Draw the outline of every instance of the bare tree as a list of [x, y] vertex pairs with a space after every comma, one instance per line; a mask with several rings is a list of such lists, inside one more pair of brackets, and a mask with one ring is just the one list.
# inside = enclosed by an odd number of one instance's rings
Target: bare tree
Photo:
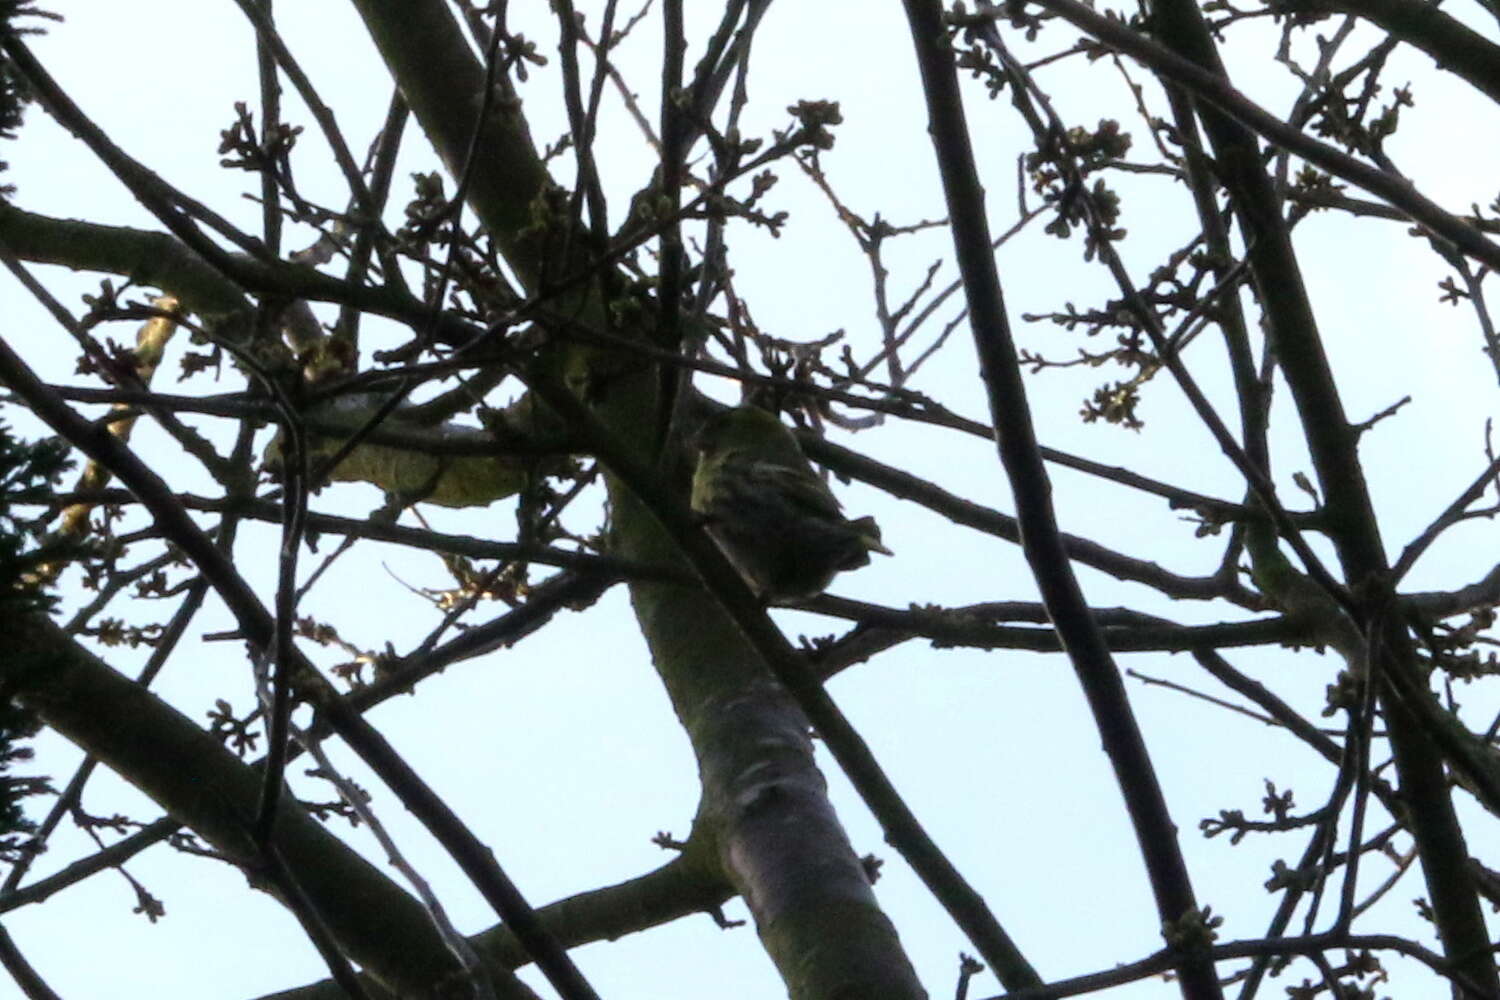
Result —
[[[80, 378], [47, 378], [39, 345], [3, 330], [0, 384], [86, 463], [76, 481], [54, 486], [56, 453], [4, 450], [8, 538], [32, 544], [24, 510], [51, 525], [44, 545], [0, 560], [15, 607], [0, 629], [0, 690], [28, 715], [0, 719], [21, 740], [38, 721], [88, 754], [44, 814], [9, 835], [0, 913], [35, 905], [162, 842], [236, 869], [292, 912], [330, 974], [279, 996], [522, 997], [537, 995], [514, 971], [533, 963], [560, 997], [595, 996], [569, 950], [743, 901], [789, 995], [801, 998], [926, 997], [922, 982], [956, 977], [961, 998], [982, 966], [1015, 998], [1076, 996], [1167, 974], [1184, 997], [1255, 996], [1268, 976], [1303, 977], [1292, 996], [1373, 997], [1393, 955], [1420, 963], [1420, 981], [1463, 997], [1500, 997], [1484, 903], [1500, 909], [1500, 882], [1478, 840], [1500, 811], [1499, 721], [1485, 719], [1500, 572], [1483, 558], [1443, 563], [1440, 584], [1417, 592], [1411, 571], [1452, 537], [1480, 551], [1500, 469], [1472, 407], [1439, 399], [1443, 441], [1463, 439], [1462, 468], [1412, 531], [1408, 495], [1377, 503], [1371, 434], [1397, 434], [1407, 452], [1440, 446], [1402, 423], [1404, 400], [1351, 416], [1350, 390], [1381, 364], [1398, 386], [1425, 347], [1352, 361], [1314, 287], [1338, 266], [1306, 232], [1336, 217], [1339, 235], [1423, 261], [1405, 287], [1355, 290], [1461, 304], [1481, 338], [1468, 353], [1500, 373], [1485, 280], [1500, 263], [1500, 200], [1460, 214], [1395, 152], [1429, 85], [1478, 109], [1458, 122], [1492, 137], [1500, 88], [1494, 28], [1411, 0], [1345, 4], [1283, 0], [1263, 8], [1167, 0], [1107, 13], [1073, 0], [966, 6], [906, 0], [905, 60], [929, 127], [885, 139], [930, 148], [947, 220], [892, 220], [853, 201], [833, 152], [845, 113], [829, 96], [797, 100], [773, 128], [749, 87], [779, 55], [753, 44], [774, 12], [768, 0], [727, 0], [701, 30], [681, 0], [534, 11], [439, 0], [353, 0], [389, 76], [388, 112], [366, 153], [313, 87], [324, 49], [279, 28], [270, 0], [237, 0], [255, 43], [260, 87], [222, 133], [222, 167], [252, 181], [260, 232], [165, 180], [137, 139], [100, 127], [32, 48], [48, 17], [28, 3], [0, 2], [0, 134], [33, 102], [73, 134], [156, 221], [136, 228], [29, 211], [24, 188], [0, 201], [0, 261], [76, 346]], [[950, 649], [1035, 651], [1071, 668], [1134, 836], [1109, 863], [1149, 882], [1161, 944], [1104, 968], [1040, 969], [1027, 952], [1028, 918], [947, 856], [824, 682], [922, 642]], [[450, 667], [568, 623], [617, 585], [627, 588], [636, 623], [699, 769], [697, 813], [658, 869], [544, 905], [529, 904], [485, 825], [461, 812], [365, 713]], [[739, 401], [781, 414], [817, 466], [935, 515], [950, 549], [991, 537], [1018, 546], [1031, 577], [994, 579], [971, 605], [929, 603], [938, 581], [898, 569], [884, 604], [821, 594], [792, 602], [844, 631], [797, 644], [762, 580], [737, 573], [690, 488], [706, 418]], [[1198, 827], [1219, 853], [1249, 837], [1277, 843], [1272, 912], [1259, 933], [1224, 939], [1152, 752], [1167, 739], [1139, 721], [1119, 658], [1144, 652], [1189, 654], [1174, 678], [1136, 674], [1211, 713], [1250, 715], [1327, 767], [1267, 778], [1261, 819], [1227, 803]], [[819, 195], [870, 266], [870, 335], [820, 335], [765, 326], [740, 248], [788, 226], [779, 181]], [[872, 889], [880, 863], [854, 848], [814, 757], [822, 747], [973, 951], [956, 970], [917, 968]], [[411, 599], [428, 632], [409, 649], [351, 641], [358, 601], [314, 617], [305, 598], [350, 551], [437, 552], [451, 580]], [[255, 700], [219, 699], [206, 728], [152, 686], [206, 605], [226, 608]], [[500, 921], [466, 937], [380, 816], [388, 797], [419, 818]], [[972, 496], [919, 463], [954, 439], [992, 444], [1012, 497]], [[1116, 541], [1059, 515], [1050, 478], [1063, 469], [1099, 507], [1147, 501], [1154, 513]], [[121, 775], [165, 813], [149, 823], [89, 815], [80, 798], [97, 764]], [[1021, 336], [1010, 260], [1059, 247], [1069, 268]], [[1040, 444], [1035, 398], [1062, 402], [1099, 371], [1081, 410], [1094, 457]], [[770, 548], [785, 544], [805, 507], [746, 502], [729, 505]], [[52, 875], [27, 880], [36, 857], [68, 818], [99, 843]], [[1327, 693], [1318, 705], [1261, 669], [1277, 646]], [[29, 998], [55, 994], [1, 929], [0, 958]], [[634, 180], [604, 131], [629, 122], [650, 176]], [[46, 264], [109, 276], [79, 308]], [[949, 284], [901, 248], [946, 242], [959, 276]], [[1090, 605], [1078, 573], [1128, 584], [1120, 607]], [[399, 880], [354, 849], [344, 823], [372, 830]], [[443, 168], [398, 183], [397, 159], [414, 147]], [[439, 513], [489, 510], [471, 533], [438, 529]], [[336, 764], [335, 745], [384, 787], [374, 796]], [[1437, 63], [1417, 86], [1392, 78], [1416, 53]], [[105, 661], [138, 645], [150, 653], [137, 677]], [[321, 159], [343, 183], [336, 200], [307, 180]], [[275, 557], [247, 541], [260, 521], [280, 526]], [[356, 513], [355, 481], [384, 491], [379, 508]], [[961, 372], [971, 338], [978, 371], [926, 379], [947, 358]], [[1152, 413], [1193, 426], [1199, 443], [1185, 447]], [[131, 443], [142, 415], [172, 447]], [[659, 78], [645, 79], [637, 52], [660, 44]], [[1028, 804], [1005, 799], [997, 822], [1027, 822]], [[1249, 95], [1297, 84], [1279, 111]], [[955, 725], [984, 727], [987, 709], [966, 705]], [[1164, 476], [1137, 444], [1176, 454]], [[1294, 801], [1291, 783], [1322, 788], [1313, 807]], [[162, 386], [167, 361], [181, 365], [181, 389]], [[14, 796], [44, 791], [34, 780], [11, 777]], [[132, 878], [142, 912], [162, 904]], [[1016, 187], [1013, 212], [985, 193]]]

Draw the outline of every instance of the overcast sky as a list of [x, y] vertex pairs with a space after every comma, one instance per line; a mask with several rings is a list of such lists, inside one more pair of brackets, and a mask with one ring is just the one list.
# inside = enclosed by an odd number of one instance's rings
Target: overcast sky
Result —
[[[1157, 919], [1118, 794], [1072, 674], [1064, 660], [1023, 653], [938, 650], [912, 642], [842, 675], [831, 688], [936, 840], [981, 891], [1033, 964], [1049, 979], [1104, 969], [1159, 948]], [[649, 840], [660, 829], [685, 837], [698, 797], [693, 761], [618, 587], [591, 609], [563, 617], [516, 648], [462, 664], [376, 711], [372, 718], [486, 841], [534, 905], [638, 875], [667, 860]], [[1410, 394], [1414, 402], [1366, 440], [1364, 452], [1394, 553], [1481, 468], [1484, 419], [1494, 411], [1495, 383], [1470, 312], [1438, 304], [1432, 256], [1398, 224], [1315, 218], [1298, 230], [1298, 243], [1352, 420], [1362, 419]], [[131, 914], [132, 890], [111, 872], [3, 918], [22, 949], [63, 998], [252, 997], [322, 978], [325, 970], [289, 915], [229, 868], [156, 847], [129, 868], [168, 908], [159, 924]], [[216, 147], [237, 100], [256, 102], [252, 34], [231, 3], [72, 4], [33, 48], [79, 104], [129, 152], [248, 230], [259, 229], [253, 177], [219, 168]], [[846, 121], [824, 163], [843, 200], [899, 225], [944, 215], [900, 4], [775, 4], [757, 41], [746, 134], [784, 127], [796, 99], [838, 99]], [[1254, 813], [1266, 778], [1293, 785], [1302, 808], [1321, 802], [1334, 775], [1280, 732], [1162, 689], [1130, 688], [1186, 849], [1199, 899], [1227, 918], [1224, 939], [1259, 936], [1276, 901], [1258, 888], [1274, 858], [1295, 858], [1302, 839], [1203, 840], [1195, 826], [1224, 807]], [[731, 234], [737, 285], [764, 330], [793, 341], [844, 330], [859, 357], [878, 344], [867, 265], [815, 189], [787, 163], [768, 207], [792, 212], [779, 240], [737, 225]], [[856, 486], [837, 486], [851, 514], [875, 513], [896, 556], [838, 580], [832, 591], [897, 607], [1037, 598], [1014, 547], [954, 530], [931, 514]], [[581, 967], [605, 998], [779, 997], [784, 990], [748, 926], [721, 932], [704, 916], [576, 952]], [[1168, 385], [1156, 385], [1143, 408], [1144, 432], [1079, 423], [1076, 411], [1102, 373], [1087, 368], [1030, 381], [1042, 442], [1235, 500], [1235, 474]], [[1387, 80], [1418, 79], [1417, 105], [1391, 149], [1403, 169], [1454, 212], [1494, 199], [1494, 108], [1473, 110], [1463, 89], [1435, 79], [1428, 61], [1398, 54]], [[302, 605], [360, 646], [412, 649], [437, 615], [408, 589], [444, 585], [437, 558], [366, 545], [339, 562]], [[358, 152], [376, 134], [391, 85], [347, 4], [281, 4], [282, 29]], [[19, 141], [0, 150], [25, 209], [158, 229], [84, 150], [35, 108]], [[1055, 470], [1062, 527], [1186, 573], [1208, 572], [1218, 554], [1162, 503]], [[973, 951], [882, 838], [829, 759], [823, 763], [855, 848], [886, 860], [878, 890], [933, 997], [951, 995], [960, 951]], [[1020, 314], [1096, 304], [1109, 292], [1102, 269], [1082, 263], [1082, 242], [1045, 239], [1036, 231], [997, 258], [1021, 342], [1062, 359], [1086, 344]], [[988, 444], [898, 423], [839, 441], [933, 479], [956, 494], [1009, 511], [1009, 490]], [[194, 643], [179, 652], [160, 690], [199, 720], [219, 696], [250, 707], [248, 667], [237, 645]], [[1006, 100], [987, 104], [976, 90], [968, 107], [997, 233], [1017, 218], [1016, 161], [1029, 147]], [[1126, 182], [1126, 260], [1143, 272], [1193, 231], [1185, 200], [1168, 180]], [[376, 788], [375, 806], [466, 933], [489, 927], [496, 918], [388, 793]], [[52, 380], [78, 383], [71, 343], [8, 275], [0, 278], [0, 334]], [[1148, 145], [1108, 59], [1086, 67], [1076, 58], [1041, 76], [1072, 125], [1114, 116]], [[601, 167], [615, 213], [649, 175], [653, 156], [615, 100], [600, 126]], [[1233, 658], [1315, 719], [1335, 663], [1276, 649]], [[1413, 572], [1408, 589], [1459, 586], [1493, 566], [1493, 526], [1482, 522], [1455, 533]], [[970, 418], [985, 419], [982, 390], [963, 330], [913, 383]], [[1229, 54], [1240, 85], [1280, 113], [1298, 88], [1265, 44]], [[1218, 620], [1223, 609], [1165, 603], [1143, 589], [1080, 570], [1091, 604], [1140, 607], [1185, 622]], [[308, 127], [297, 155], [298, 183], [313, 198], [341, 205], [340, 182], [309, 118], [289, 92], [287, 117]], [[891, 245], [892, 295], [904, 296], [949, 248], [942, 230]], [[654, 117], [659, 19], [654, 10], [620, 61]], [[521, 88], [539, 144], [561, 134], [555, 59]], [[426, 512], [434, 527], [505, 539], [516, 529], [508, 507]], [[238, 566], [267, 595], [273, 593], [275, 529], [245, 526]], [[110, 775], [90, 784], [87, 809], [154, 820], [160, 812]], [[209, 488], [154, 429], [143, 425], [134, 443], [185, 489]], [[1411, 877], [1369, 919], [1431, 941], [1410, 911], [1421, 884]], [[1120, 665], [1212, 690], [1184, 656], [1120, 656]], [[361, 516], [381, 504], [375, 488], [353, 485], [325, 490], [314, 507]], [[556, 55], [543, 4], [511, 4], [511, 23]], [[1284, 496], [1300, 500], [1289, 474], [1307, 466], [1287, 420], [1276, 437]], [[33, 872], [45, 875], [91, 849], [67, 826]], [[407, 200], [406, 174], [436, 166], [413, 126], [392, 204]], [[74, 308], [100, 277], [37, 269]], [[56, 738], [42, 739], [42, 766], [63, 782], [79, 756]], [[789, 636], [837, 633], [840, 623], [778, 611]], [[194, 636], [229, 627], [216, 603], [195, 622]], [[1216, 348], [1202, 352], [1209, 387], [1227, 386]], [[370, 349], [401, 342], [401, 330], [371, 324]], [[1171, 996], [1176, 987], [1146, 982], [1112, 996]], [[107, 651], [113, 665], [133, 673], [145, 651]], [[1391, 957], [1391, 996], [1418, 996], [1400, 988], [1407, 966]], [[709, 23], [690, 23], [690, 66]], [[363, 830], [347, 838], [381, 861]], [[987, 973], [970, 996], [997, 992]], [[173, 391], [174, 355], [158, 386]], [[289, 247], [311, 242], [293, 226]]]

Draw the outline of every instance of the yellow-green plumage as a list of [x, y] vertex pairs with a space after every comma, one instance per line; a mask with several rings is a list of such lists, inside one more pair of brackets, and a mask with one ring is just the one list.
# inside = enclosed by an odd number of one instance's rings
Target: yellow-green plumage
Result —
[[870, 551], [890, 554], [872, 517], [850, 520], [842, 515], [840, 504], [803, 453], [793, 433], [771, 413], [749, 405], [722, 412], [707, 421], [697, 437], [699, 456], [693, 480], [691, 507], [705, 516], [707, 529], [752, 589], [765, 600], [800, 600], [822, 593], [837, 573], [867, 565]]

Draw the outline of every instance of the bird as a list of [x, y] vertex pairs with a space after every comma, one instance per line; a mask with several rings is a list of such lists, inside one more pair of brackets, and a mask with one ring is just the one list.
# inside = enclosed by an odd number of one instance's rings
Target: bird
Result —
[[836, 574], [868, 565], [871, 553], [893, 554], [882, 542], [880, 529], [872, 517], [846, 518], [836, 497], [808, 460], [791, 430], [769, 411], [748, 403], [707, 418], [695, 437], [696, 460], [690, 502], [713, 539], [758, 598], [770, 603], [803, 601], [823, 592]]

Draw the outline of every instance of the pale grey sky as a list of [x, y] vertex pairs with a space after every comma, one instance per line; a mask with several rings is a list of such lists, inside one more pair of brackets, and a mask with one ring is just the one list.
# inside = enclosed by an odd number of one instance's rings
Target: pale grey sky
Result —
[[[911, 642], [839, 677], [831, 689], [929, 829], [1047, 978], [1081, 974], [1145, 955], [1160, 946], [1153, 906], [1115, 785], [1067, 663], [1027, 653], [939, 650]], [[685, 836], [697, 798], [693, 761], [635, 628], [621, 588], [587, 611], [560, 619], [516, 648], [459, 665], [373, 714], [382, 729], [489, 844], [534, 905], [637, 875], [666, 860], [649, 839], [660, 829]], [[1313, 219], [1297, 234], [1329, 343], [1351, 417], [1358, 420], [1412, 393], [1413, 404], [1366, 439], [1365, 452], [1395, 551], [1476, 473], [1496, 387], [1470, 313], [1435, 303], [1438, 272], [1420, 241], [1400, 237], [1400, 224]], [[19, 945], [63, 998], [253, 997], [323, 977], [323, 967], [289, 915], [226, 867], [154, 848], [129, 867], [168, 907], [158, 925], [132, 914], [129, 886], [110, 873], [3, 918]], [[231, 3], [71, 3], [34, 49], [78, 102], [132, 154], [252, 231], [259, 223], [248, 176], [218, 169], [215, 148], [236, 100], [256, 100], [250, 32]], [[844, 1], [773, 7], [757, 43], [747, 134], [786, 125], [785, 106], [801, 98], [839, 99], [846, 120], [824, 165], [850, 206], [900, 224], [943, 214], [900, 5]], [[1140, 684], [1131, 687], [1202, 900], [1227, 918], [1224, 938], [1259, 936], [1276, 900], [1257, 889], [1273, 860], [1300, 852], [1301, 840], [1204, 841], [1195, 825], [1221, 808], [1253, 808], [1265, 777], [1294, 784], [1303, 807], [1322, 801], [1333, 775], [1277, 731]], [[877, 343], [867, 266], [815, 191], [787, 164], [770, 201], [793, 216], [782, 238], [734, 232], [736, 281], [762, 328], [787, 339], [813, 339], [842, 327], [859, 354]], [[851, 512], [877, 514], [895, 556], [836, 581], [834, 592], [893, 605], [1036, 598], [1017, 551], [863, 488], [837, 487]], [[576, 953], [602, 997], [779, 997], [783, 989], [748, 926], [725, 932], [701, 916]], [[1237, 477], [1167, 384], [1149, 393], [1143, 434], [1077, 422], [1077, 409], [1100, 373], [1088, 370], [1031, 380], [1042, 441], [1231, 499]], [[437, 559], [369, 545], [340, 562], [303, 605], [361, 645], [410, 649], [429, 629], [434, 614], [404, 588], [443, 585]], [[1494, 198], [1493, 129], [1451, 127], [1468, 95], [1434, 76], [1427, 61], [1399, 54], [1390, 80], [1419, 79], [1418, 106], [1392, 148], [1399, 163], [1453, 211]], [[278, 4], [283, 30], [358, 152], [378, 129], [391, 86], [347, 4]], [[83, 149], [36, 109], [20, 140], [2, 150], [21, 205], [31, 210], [157, 228]], [[1062, 527], [1187, 572], [1205, 572], [1214, 554], [1164, 505], [1055, 470]], [[886, 859], [878, 891], [933, 996], [952, 995], [958, 951], [973, 951], [890, 848], [830, 761], [824, 763], [855, 848]], [[1029, 237], [998, 256], [1022, 342], [1064, 358], [1077, 343], [1018, 316], [1107, 295], [1106, 274], [1081, 262], [1081, 245]], [[845, 441], [984, 504], [1011, 510], [1003, 474], [988, 445], [897, 424]], [[160, 690], [197, 719], [225, 692], [249, 706], [249, 671], [237, 645], [199, 645], [179, 653]], [[1016, 218], [1015, 159], [1029, 148], [1005, 99], [987, 105], [975, 90], [969, 108], [997, 231]], [[496, 918], [387, 793], [373, 803], [465, 932], [488, 927]], [[1191, 230], [1181, 197], [1163, 179], [1140, 181], [1126, 203], [1127, 261], [1143, 270]], [[57, 381], [75, 381], [71, 345], [9, 277], [0, 278], [0, 333]], [[1074, 125], [1117, 115], [1141, 144], [1148, 142], [1106, 60], [1083, 70], [1075, 61], [1042, 76]], [[1476, 523], [1437, 548], [1410, 578], [1413, 589], [1468, 583], [1493, 565], [1493, 525]], [[1233, 657], [1314, 717], [1333, 663], [1280, 650]], [[602, 167], [617, 211], [651, 169], [651, 156], [616, 103], [601, 128]], [[914, 386], [981, 420], [985, 403], [962, 331]], [[1133, 605], [1184, 621], [1216, 621], [1219, 610], [1168, 602], [1084, 569], [1084, 587], [1095, 606]], [[287, 117], [308, 126], [296, 163], [304, 191], [339, 204], [339, 182], [309, 120], [289, 97]], [[1249, 73], [1251, 95], [1282, 112], [1296, 88], [1265, 46], [1229, 61]], [[892, 246], [893, 295], [902, 296], [949, 247], [942, 231]], [[539, 143], [560, 134], [555, 61], [522, 89]], [[648, 110], [655, 107], [656, 13], [621, 60]], [[274, 528], [244, 528], [238, 565], [268, 595], [274, 579]], [[110, 775], [90, 784], [88, 810], [155, 819], [155, 807]], [[427, 512], [434, 526], [503, 538], [515, 530], [508, 509]], [[1205, 687], [1186, 656], [1122, 655], [1120, 665]], [[369, 512], [381, 501], [373, 487], [339, 486], [316, 498], [317, 509]], [[512, 5], [511, 22], [556, 55], [543, 4]], [[43, 875], [90, 849], [68, 829], [34, 871]], [[392, 204], [405, 202], [405, 173], [434, 165], [414, 129]], [[64, 781], [78, 754], [46, 737], [40, 764]], [[38, 269], [71, 304], [99, 278]], [[839, 624], [779, 611], [790, 636], [841, 631]], [[144, 424], [134, 446], [166, 463], [175, 452]], [[1421, 889], [1413, 878], [1379, 908], [1406, 912]], [[1159, 981], [1117, 991], [1121, 999], [1175, 995]], [[215, 605], [195, 623], [194, 635], [228, 627]], [[110, 662], [130, 672], [144, 653], [109, 651]], [[1404, 963], [1392, 957], [1391, 995], [1403, 993]], [[1287, 424], [1276, 445], [1290, 460], [1299, 454]], [[381, 860], [361, 830], [348, 839]], [[997, 991], [987, 973], [969, 995]], [[1225, 385], [1210, 361], [1205, 381]]]

